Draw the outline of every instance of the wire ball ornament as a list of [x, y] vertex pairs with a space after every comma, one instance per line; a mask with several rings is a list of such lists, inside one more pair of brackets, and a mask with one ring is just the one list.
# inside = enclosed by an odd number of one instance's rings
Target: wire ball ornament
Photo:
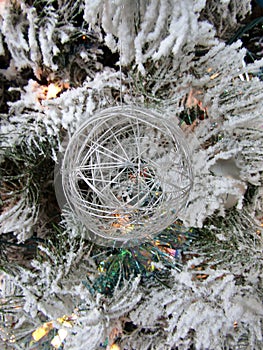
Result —
[[87, 227], [88, 238], [101, 245], [118, 247], [138, 245], [157, 234], [174, 222], [179, 212], [186, 204], [192, 185], [193, 179], [188, 149], [184, 141], [184, 135], [178, 126], [166, 120], [160, 115], [154, 111], [132, 106], [124, 106], [110, 108], [100, 111], [82, 125], [72, 137], [67, 146], [62, 165], [62, 185], [66, 199], [76, 218]]

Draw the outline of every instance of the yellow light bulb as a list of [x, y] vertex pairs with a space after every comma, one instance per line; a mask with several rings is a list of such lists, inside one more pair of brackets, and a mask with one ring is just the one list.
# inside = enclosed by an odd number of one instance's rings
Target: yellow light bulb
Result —
[[110, 348], [110, 350], [120, 350], [122, 349], [118, 346], [120, 345], [114, 344], [112, 344]]
[[61, 90], [62, 89], [58, 86], [52, 83], [49, 85], [48, 85], [46, 98], [48, 99], [55, 98], [57, 95]]
[[51, 329], [53, 329], [53, 322], [47, 322], [45, 323], [34, 331], [32, 334], [34, 341], [38, 341], [44, 337], [44, 336], [48, 334]]

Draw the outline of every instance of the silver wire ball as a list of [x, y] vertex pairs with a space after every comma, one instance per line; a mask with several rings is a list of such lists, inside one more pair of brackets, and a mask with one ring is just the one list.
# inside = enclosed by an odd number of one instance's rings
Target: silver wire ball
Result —
[[71, 139], [66, 150], [62, 166], [62, 185], [66, 199], [77, 219], [83, 223], [88, 229], [88, 238], [99, 244], [107, 246], [128, 246], [137, 245], [157, 234], [174, 222], [179, 212], [185, 205], [192, 186], [193, 179], [189, 155], [182, 131], [175, 125], [154, 111], [131, 106], [109, 108], [101, 111], [85, 122], [76, 132]]

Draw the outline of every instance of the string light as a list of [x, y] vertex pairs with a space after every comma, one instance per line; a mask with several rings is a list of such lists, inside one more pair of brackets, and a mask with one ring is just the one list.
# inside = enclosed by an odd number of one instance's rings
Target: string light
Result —
[[62, 88], [57, 85], [56, 85], [53, 83], [52, 83], [48, 85], [47, 90], [46, 99], [51, 99], [57, 97], [58, 93], [61, 92]]
[[[64, 327], [57, 330], [57, 333], [53, 338], [51, 341], [51, 345], [56, 349], [58, 349], [66, 338], [68, 334], [68, 333], [67, 329], [63, 328], [65, 327], [68, 328], [72, 328], [73, 325], [77, 318], [77, 316], [74, 312], [73, 314], [69, 316], [65, 315], [62, 317], [56, 319], [56, 323], [57, 322]], [[32, 334], [33, 341], [32, 344], [39, 341], [44, 337], [49, 334], [49, 332], [55, 328], [55, 321], [51, 320], [53, 321], [46, 322], [35, 330]]]

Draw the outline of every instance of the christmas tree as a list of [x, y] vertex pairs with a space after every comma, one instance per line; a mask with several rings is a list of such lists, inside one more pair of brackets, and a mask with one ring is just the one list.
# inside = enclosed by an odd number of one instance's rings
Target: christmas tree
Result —
[[[0, 71], [1, 97], [0, 101], [1, 125], [0, 137], [1, 191], [0, 234], [1, 299], [0, 349], [121, 349], [125, 350], [168, 349], [261, 349], [263, 341], [262, 270], [263, 189], [262, 184], [263, 158], [263, 90], [262, 77], [263, 57], [262, 30], [263, 1], [231, 0], [115, 0], [1, 0], [0, 5]], [[178, 127], [189, 152], [189, 163], [192, 173], [187, 202], [174, 221], [156, 233], [147, 232], [148, 240], [132, 246], [102, 245], [88, 235], [88, 227], [70, 206], [59, 203], [63, 188], [59, 185], [63, 159], [65, 151], [83, 123], [89, 122], [95, 114], [114, 107], [143, 109], [161, 115], [167, 123]], [[160, 183], [153, 182], [154, 170], [144, 162], [136, 174], [130, 165], [121, 170], [133, 191], [137, 190], [139, 180], [154, 193], [150, 198], [143, 194], [124, 194], [129, 204], [138, 197], [144, 208], [152, 208], [165, 201]], [[128, 218], [115, 215], [112, 226], [132, 235], [133, 227], [127, 225]], [[157, 134], [153, 138], [152, 160], [158, 143], [167, 148], [167, 140]], [[78, 188], [87, 193], [85, 186], [78, 183]], [[124, 152], [122, 143], [116, 138], [117, 145]], [[94, 184], [95, 164], [91, 176]]]

